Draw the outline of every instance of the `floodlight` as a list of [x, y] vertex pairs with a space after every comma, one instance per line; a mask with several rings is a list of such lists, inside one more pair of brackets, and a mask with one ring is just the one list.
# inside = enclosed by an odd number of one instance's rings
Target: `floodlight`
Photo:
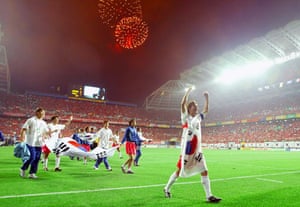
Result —
[[265, 72], [271, 67], [275, 64], [271, 61], [267, 60], [265, 61], [252, 63], [239, 68], [232, 68], [227, 70], [222, 73], [220, 77], [215, 80], [218, 82], [220, 82], [226, 84], [231, 84], [237, 81], [239, 81], [243, 79], [256, 77], [259, 76]]

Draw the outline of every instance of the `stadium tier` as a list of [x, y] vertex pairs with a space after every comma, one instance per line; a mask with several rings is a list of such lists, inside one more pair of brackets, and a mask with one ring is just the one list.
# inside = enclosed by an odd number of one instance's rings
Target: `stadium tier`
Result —
[[[181, 134], [179, 111], [167, 112], [156, 110], [145, 110], [144, 108], [92, 102], [88, 101], [72, 100], [67, 98], [45, 96], [41, 96], [30, 94], [21, 95], [17, 94], [9, 94], [1, 92], [0, 112], [1, 130], [5, 136], [10, 138], [18, 135], [22, 125], [27, 118], [32, 115], [35, 108], [39, 106], [43, 107], [46, 111], [46, 118], [48, 121], [52, 115], [60, 115], [62, 122], [66, 121], [71, 114], [74, 118], [70, 127], [64, 131], [64, 136], [70, 136], [79, 128], [84, 128], [87, 126], [92, 126], [97, 129], [101, 127], [104, 120], [110, 120], [112, 131], [120, 130], [122, 136], [128, 122], [131, 118], [136, 118], [138, 126], [142, 127], [144, 136], [154, 140], [153, 144], [163, 144], [167, 143], [171, 140], [179, 142]], [[259, 99], [255, 101], [251, 101], [241, 104], [212, 108], [203, 125], [203, 143], [254, 142], [277, 141], [289, 140], [300, 141], [300, 96], [283, 96], [276, 96], [271, 99]]]

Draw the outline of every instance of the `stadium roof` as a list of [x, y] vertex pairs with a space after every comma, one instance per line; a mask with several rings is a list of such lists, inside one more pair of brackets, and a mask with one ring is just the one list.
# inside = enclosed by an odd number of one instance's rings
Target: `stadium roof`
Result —
[[[271, 68], [277, 65], [285, 65], [286, 62], [295, 62], [300, 66], [298, 57], [300, 56], [300, 20], [296, 20], [281, 28], [269, 32], [265, 36], [253, 39], [248, 43], [240, 46], [219, 56], [214, 57], [187, 70], [180, 74], [180, 80], [172, 80], [168, 81], [147, 97], [145, 101], [145, 109], [180, 110], [180, 102], [185, 90], [188, 86], [193, 85], [197, 88], [195, 93], [194, 91], [191, 95], [199, 94], [204, 91], [209, 91], [213, 99], [215, 104], [221, 104], [224, 99], [224, 97], [230, 95], [227, 93], [222, 93], [225, 86], [220, 83], [215, 82], [225, 70], [230, 73], [229, 75], [233, 76], [238, 73], [236, 69], [243, 74], [248, 75], [246, 72], [247, 65], [252, 71], [256, 68], [262, 70], [261, 66], [266, 65]], [[252, 80], [251, 84], [258, 81]], [[237, 94], [231, 94], [233, 96], [237, 97]], [[194, 99], [198, 99], [200, 97], [194, 97]]]

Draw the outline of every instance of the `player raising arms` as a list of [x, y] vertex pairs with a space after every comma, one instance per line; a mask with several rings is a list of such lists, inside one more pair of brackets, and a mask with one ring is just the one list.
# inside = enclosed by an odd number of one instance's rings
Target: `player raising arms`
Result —
[[196, 101], [192, 101], [187, 104], [189, 95], [192, 89], [193, 88], [189, 88], [185, 94], [182, 99], [181, 106], [181, 120], [183, 129], [182, 136], [181, 154], [177, 164], [177, 170], [173, 173], [171, 175], [164, 189], [164, 193], [166, 198], [170, 198], [171, 196], [170, 190], [172, 185], [173, 185], [178, 177], [188, 177], [200, 173], [203, 187], [206, 194], [206, 201], [212, 203], [217, 203], [221, 201], [221, 198], [218, 198], [212, 195], [210, 184], [210, 180], [208, 176], [208, 170], [206, 164], [205, 158], [202, 152], [201, 139], [201, 120], [203, 120], [208, 111], [208, 93], [204, 91], [204, 95], [205, 101], [203, 111], [200, 113], [198, 113], [198, 105]]

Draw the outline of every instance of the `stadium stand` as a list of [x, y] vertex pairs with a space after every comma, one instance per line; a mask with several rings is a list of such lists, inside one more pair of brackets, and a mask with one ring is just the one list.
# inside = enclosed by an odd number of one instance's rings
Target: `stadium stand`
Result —
[[[66, 121], [71, 114], [74, 118], [70, 127], [63, 132], [63, 136], [71, 136], [76, 129], [88, 126], [92, 126], [97, 129], [101, 128], [103, 120], [110, 120], [112, 130], [121, 129], [121, 136], [123, 136], [122, 129], [125, 129], [129, 120], [133, 117], [137, 118], [138, 125], [142, 127], [144, 136], [154, 140], [153, 144], [164, 144], [171, 140], [176, 140], [179, 142], [181, 134], [180, 124], [179, 111], [168, 111], [167, 113], [156, 110], [146, 110], [142, 108], [101, 103], [96, 103], [91, 101], [73, 100], [63, 97], [56, 97], [45, 94], [40, 95], [29, 93], [23, 95], [0, 92], [1, 97], [0, 106], [0, 113], [1, 129], [11, 144], [15, 140], [25, 119], [32, 115], [33, 110], [37, 107], [41, 106], [46, 109], [46, 117], [47, 121], [52, 115], [60, 115], [62, 122]], [[203, 133], [203, 143], [254, 142], [277, 141], [290, 140], [296, 141], [300, 140], [300, 122], [299, 117], [289, 116], [300, 112], [300, 96], [288, 96], [284, 94], [270, 98], [254, 100], [250, 100], [243, 104], [237, 103], [236, 105], [215, 107], [210, 111], [204, 124]]]

